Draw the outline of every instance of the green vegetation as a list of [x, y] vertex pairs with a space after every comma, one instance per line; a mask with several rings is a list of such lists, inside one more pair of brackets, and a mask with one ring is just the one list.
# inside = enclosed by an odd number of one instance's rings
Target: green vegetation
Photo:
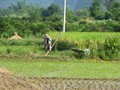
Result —
[[[53, 51], [49, 53], [49, 55], [56, 56], [65, 56], [69, 57], [85, 58], [84, 54], [82, 57], [81, 57], [80, 53], [78, 54], [75, 53], [70, 49], [75, 48], [82, 50], [86, 49], [90, 49], [91, 53], [90, 57], [88, 58], [93, 59], [111, 60], [119, 60], [120, 58], [120, 39], [120, 33], [104, 32], [105, 33], [91, 32], [67, 32], [65, 33], [61, 33], [61, 37], [60, 37], [58, 41], [53, 48]], [[0, 48], [0, 53], [3, 54], [27, 55], [34, 54], [44, 55], [45, 54], [44, 47], [43, 38], [29, 37], [31, 38], [22, 38], [24, 39], [19, 41], [11, 40], [1, 39], [0, 42], [1, 47]], [[51, 36], [52, 40], [53, 43], [57, 37], [60, 33], [58, 32], [50, 32], [49, 35]]]
[[85, 62], [50, 62], [46, 61], [48, 62], [42, 61], [44, 62], [30, 61], [26, 61], [22, 60], [16, 61], [17, 60], [12, 61], [12, 62], [8, 60], [9, 61], [4, 60], [6, 61], [0, 61], [0, 66], [2, 66], [6, 67], [6, 68], [14, 73], [24, 76], [29, 77], [55, 77], [66, 78], [64, 77], [68, 78], [70, 77], [74, 78], [72, 77], [79, 78], [120, 78], [120, 69], [119, 69], [120, 67], [119, 63], [115, 62]]
[[[82, 50], [86, 49], [86, 48], [91, 50], [91, 58], [97, 58], [95, 57], [105, 60], [119, 60], [120, 58], [120, 51], [119, 53], [120, 49], [119, 47], [120, 45], [120, 35], [119, 35], [120, 33], [97, 33], [93, 32], [89, 33], [83, 32], [85, 33], [77, 32], [71, 32], [66, 33], [62, 33], [62, 34], [58, 42], [57, 43], [56, 48], [59, 50], [67, 50], [73, 48], [77, 48]], [[53, 37], [51, 38], [56, 38], [54, 37], [59, 35], [60, 34], [56, 33], [51, 33], [49, 34]], [[81, 55], [79, 54], [76, 56], [78, 57]]]
[[[16, 5], [12, 4], [7, 8], [3, 9], [0, 9], [0, 37], [1, 35], [0, 42], [0, 67], [4, 67], [16, 74], [18, 74], [27, 77], [58, 77], [62, 78], [66, 77], [87, 78], [120, 78], [120, 64], [119, 66], [120, 55], [120, 3], [115, 0], [105, 0], [104, 3], [100, 0], [94, 0], [91, 6], [78, 11], [74, 11], [67, 9], [66, 33], [61, 33], [63, 25], [63, 10], [59, 6], [52, 4], [46, 8], [41, 8], [37, 6], [26, 4], [25, 1], [18, 1]], [[46, 52], [44, 49], [43, 34], [47, 33], [52, 37], [52, 44], [60, 34], [61, 35], [59, 39], [48, 56], [44, 56]], [[14, 31], [24, 39], [20, 40], [8, 40], [8, 38], [12, 36]], [[90, 55], [85, 55], [84, 50], [89, 48], [90, 52]], [[73, 51], [72, 52], [73, 48], [81, 50], [82, 52], [78, 53]], [[54, 60], [51, 62], [49, 62], [49, 59]], [[61, 58], [63, 62], [60, 61]], [[40, 58], [45, 57], [47, 58]]]
[[[37, 6], [26, 4], [26, 2], [24, 1], [17, 1], [17, 4], [12, 4], [11, 3], [9, 7], [4, 9], [0, 9], [0, 32], [1, 37], [5, 37], [6, 38], [10, 37], [13, 33], [15, 31], [17, 31], [20, 35], [25, 37], [30, 35], [39, 36], [44, 33], [47, 32], [54, 30], [57, 31], [61, 31], [62, 29], [63, 15], [63, 11], [59, 6], [52, 4], [46, 8], [41, 8]], [[72, 11], [74, 10], [67, 9], [67, 16], [66, 31], [88, 32], [119, 32], [120, 24], [119, 20], [120, 18], [120, 3], [115, 0], [107, 0], [103, 2], [104, 1], [98, 0], [93, 0], [93, 2], [91, 6], [77, 11]]]
[[[71, 48], [75, 48], [83, 50], [87, 48], [91, 50], [91, 54], [90, 58], [98, 58], [104, 60], [119, 60], [120, 58], [120, 47], [119, 49], [120, 43], [120, 34], [114, 32], [119, 32], [120, 30], [120, 14], [120, 3], [115, 0], [107, 0], [103, 2], [102, 0], [93, 0], [92, 4], [91, 6], [77, 11], [72, 11], [74, 10], [67, 9], [67, 16], [66, 29], [67, 33], [61, 35], [60, 39], [57, 43], [53, 48], [55, 50], [61, 51], [63, 53], [63, 52], [67, 52], [68, 56], [71, 56], [71, 55], [71, 51], [70, 54], [68, 54], [71, 49]], [[54, 42], [60, 31], [62, 31], [63, 15], [63, 11], [58, 5], [52, 4], [46, 8], [42, 8], [37, 6], [26, 4], [26, 1], [17, 1], [17, 3], [15, 4], [10, 4], [9, 8], [0, 9], [0, 34], [1, 38], [0, 41], [0, 45], [6, 48], [5, 50], [3, 47], [3, 50], [1, 49], [0, 53], [15, 54], [21, 54], [25, 53], [28, 54], [32, 53], [36, 53], [40, 54], [44, 52], [43, 47], [43, 40], [42, 35], [45, 33], [49, 33], [52, 38]], [[23, 40], [19, 41], [11, 41], [5, 40], [12, 36], [14, 31], [18, 32], [19, 35], [24, 38]], [[22, 50], [20, 49], [13, 50], [16, 48], [13, 49], [14, 46], [18, 48], [26, 48]], [[77, 54], [73, 54], [72, 56], [78, 57], [81, 55]], [[28, 45], [29, 49], [30, 47], [30, 50], [26, 49]], [[62, 54], [57, 53], [58, 55], [58, 56]], [[57, 54], [53, 52], [52, 52], [53, 54]], [[86, 32], [90, 32], [91, 33], [86, 33]], [[55, 33], [51, 32], [54, 31]]]

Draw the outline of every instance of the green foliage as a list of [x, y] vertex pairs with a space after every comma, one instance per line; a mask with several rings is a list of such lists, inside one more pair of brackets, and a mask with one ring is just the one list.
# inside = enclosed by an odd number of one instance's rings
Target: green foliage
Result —
[[[63, 37], [61, 37], [56, 45], [56, 49], [61, 50], [68, 50], [72, 48], [77, 48], [81, 50], [88, 49], [91, 51], [90, 57], [88, 58], [92, 58], [99, 59], [99, 58], [103, 60], [115, 60], [120, 59], [120, 46], [119, 48], [120, 44], [120, 40], [119, 33], [109, 33], [103, 32], [105, 33], [92, 32], [94, 33], [90, 32], [88, 33], [82, 32], [84, 33], [80, 32], [66, 32], [66, 33], [61, 36]], [[84, 58], [84, 53], [74, 53], [76, 54], [72, 54], [75, 55], [76, 57], [83, 58]], [[53, 33], [51, 34], [50, 32], [50, 36], [54, 39], [56, 38], [57, 34]], [[52, 36], [53, 35], [55, 36]]]
[[34, 36], [35, 34], [35, 37], [38, 33], [42, 32], [40, 33], [44, 32], [42, 33], [47, 32], [46, 27], [47, 26], [43, 23], [39, 22], [37, 23], [32, 23], [30, 27], [30, 28], [33, 33]]
[[66, 23], [66, 31], [78, 31], [79, 29], [79, 25], [75, 23]]
[[106, 38], [105, 42], [104, 42], [102, 47], [101, 48], [99, 52], [100, 52], [99, 55], [100, 58], [106, 60], [110, 60], [119, 59], [119, 56], [120, 52], [119, 54], [120, 49], [119, 45], [120, 47], [120, 37], [118, 36], [119, 37], [114, 37], [108, 36], [110, 37]]
[[60, 16], [62, 15], [54, 14], [49, 17], [45, 19], [50, 22], [55, 22], [56, 23], [61, 22], [62, 17]]
[[9, 40], [3, 39], [1, 40], [0, 41], [0, 45], [3, 46], [3, 45], [8, 46], [8, 45], [13, 46], [11, 45], [15, 46], [13, 45], [18, 46], [22, 46], [20, 45], [25, 46], [35, 45], [39, 43], [39, 41], [27, 40], [19, 40], [21, 41], [15, 40]]
[[59, 13], [60, 15], [60, 11], [61, 11], [59, 6], [54, 4], [52, 4], [47, 8], [48, 12], [49, 17], [50, 16], [54, 14]]
[[104, 13], [102, 9], [102, 4], [101, 0], [93, 0], [92, 6], [90, 8], [91, 16], [97, 19], [103, 19], [104, 17]]
[[[27, 5], [25, 0], [21, 0], [23, 1], [17, 1], [17, 3], [15, 4], [11, 4], [8, 8], [4, 9], [0, 9], [0, 32], [1, 37], [3, 37], [7, 38], [13, 35], [13, 32], [17, 31], [19, 35], [23, 37], [33, 35], [38, 36], [39, 34], [43, 34], [50, 31], [51, 30], [61, 31], [63, 28], [63, 11], [58, 5], [52, 4], [46, 8], [40, 8], [40, 7], [28, 4]], [[90, 7], [80, 10], [76, 11], [76, 12], [69, 9], [67, 9], [66, 22], [66, 31], [80, 31], [84, 32], [90, 31], [103, 32], [110, 31], [114, 32], [118, 32], [120, 31], [119, 28], [120, 23], [119, 22], [119, 12], [120, 6], [119, 2], [110, 3], [112, 4], [110, 6], [109, 4], [109, 9], [106, 10], [101, 8], [102, 2], [99, 0], [94, 0], [94, 1]], [[87, 22], [87, 18], [92, 18], [96, 18], [92, 20], [90, 21], [89, 19]], [[102, 19], [100, 20], [102, 21], [98, 20], [98, 19]], [[107, 4], [109, 2], [108, 0]], [[103, 20], [106, 19], [108, 20]], [[86, 21], [85, 19], [86, 17]], [[107, 9], [107, 6], [106, 7]]]
[[116, 25], [115, 28], [115, 32], [120, 32], [120, 23]]
[[6, 53], [8, 53], [8, 54], [12, 52], [12, 49], [8, 48], [6, 49]]
[[[63, 56], [66, 51], [72, 50], [70, 49], [73, 48], [77, 48], [83, 51], [85, 49], [89, 49], [91, 52], [91, 54], [89, 58], [99, 58], [105, 60], [115, 60], [120, 59], [120, 41], [119, 33], [98, 33], [93, 32], [89, 33], [81, 32], [65, 32], [67, 33], [63, 33], [61, 37], [53, 48], [53, 49], [58, 51], [63, 52]], [[11, 40], [1, 39], [0, 42], [0, 46], [3, 47], [3, 46], [8, 48], [2, 52], [8, 53], [16, 53], [21, 55], [22, 53], [22, 52], [26, 54], [30, 54], [30, 53], [23, 49], [23, 47], [28, 47], [28, 49], [32, 49], [33, 50], [29, 50], [33, 53], [38, 53], [38, 51], [43, 52], [44, 50], [44, 45], [43, 40], [42, 38], [38, 38], [32, 37], [30, 38], [32, 39], [28, 38], [21, 40]], [[70, 57], [74, 57], [74, 55], [77, 57], [81, 58], [85, 58], [87, 57], [83, 54], [85, 53], [74, 53], [74, 51], [71, 55], [70, 53], [64, 55], [70, 55]], [[54, 42], [54, 41], [58, 35], [57, 33], [48, 33], [51, 37], [52, 38], [52, 42]], [[15, 47], [19, 48], [19, 49], [14, 50], [14, 46]], [[52, 54], [53, 56], [55, 53], [55, 51], [53, 51]], [[22, 47], [20, 48], [18, 47]]]
[[51, 5], [46, 8], [48, 9], [42, 9], [42, 16], [44, 17], [48, 17], [54, 14], [61, 14], [61, 11], [59, 6], [54, 4], [51, 4]]
[[118, 30], [119, 31], [117, 28], [119, 27], [119, 23], [116, 21], [110, 19], [108, 20], [100, 20], [88, 22], [86, 21], [80, 21], [79, 24], [80, 28], [81, 26], [80, 31], [85, 32], [83, 31], [94, 32], [92, 31], [99, 32], [113, 32]]
[[112, 19], [118, 21], [120, 20], [120, 3], [116, 0], [106, 0], [105, 6], [106, 6], [107, 11], [105, 15], [105, 19]]
[[10, 8], [14, 11], [17, 12], [21, 11], [25, 8], [25, 4], [26, 4], [25, 0], [21, 1], [17, 1], [17, 4], [16, 5], [12, 3], [11, 2], [11, 6], [8, 8]]
[[63, 26], [62, 23], [63, 22], [49, 22], [48, 24], [50, 28], [50, 29], [58, 31], [61, 31]]
[[89, 8], [83, 8], [85, 9], [81, 9], [75, 12], [78, 17], [89, 17], [90, 16], [90, 12]]
[[8, 23], [6, 18], [0, 17], [0, 23], [1, 21], [0, 26], [0, 34], [2, 34], [6, 29], [7, 31], [8, 25]]
[[61, 51], [62, 50], [67, 50], [71, 49], [72, 46], [73, 48], [73, 44], [69, 42], [61, 40], [57, 42], [56, 49]]
[[66, 17], [67, 22], [72, 23], [76, 22], [80, 19], [79, 18], [76, 14], [75, 16], [75, 12], [69, 9], [67, 9], [66, 15], [67, 19]]
[[118, 21], [120, 20], [120, 3], [116, 2], [112, 5], [112, 6], [110, 10], [113, 16], [112, 19]]

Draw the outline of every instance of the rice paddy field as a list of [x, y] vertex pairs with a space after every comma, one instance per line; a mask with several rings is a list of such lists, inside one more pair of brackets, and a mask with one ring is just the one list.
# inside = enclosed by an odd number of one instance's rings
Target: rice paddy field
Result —
[[[5, 39], [1, 39], [0, 42], [0, 90], [53, 90], [119, 90], [120, 88], [120, 51], [119, 47], [117, 48], [118, 52], [117, 59], [108, 60], [104, 60], [96, 58], [78, 58], [74, 57], [75, 53], [69, 49], [61, 50], [54, 50], [49, 53], [47, 57], [45, 54], [42, 35], [41, 37], [27, 37], [20, 41], [9, 41]], [[103, 33], [89, 32], [91, 33], [85, 32], [68, 32], [64, 33], [54, 32], [49, 32], [48, 34], [50, 35], [53, 41], [59, 36], [60, 36], [59, 41], [63, 41], [62, 45], [60, 44], [62, 47], [66, 45], [66, 42], [71, 44], [72, 42], [78, 48], [83, 49], [88, 48], [91, 50], [96, 50], [103, 45], [105, 45], [106, 38], [113, 38], [111, 37], [117, 38], [117, 42], [115, 39], [112, 42], [116, 41], [115, 45], [119, 45], [120, 41], [119, 40], [120, 33], [109, 33], [105, 32]], [[7, 70], [10, 72], [10, 75], [3, 73], [5, 72], [2, 72]], [[97, 57], [97, 54], [91, 54], [93, 55]], [[106, 47], [106, 49], [105, 50], [106, 52], [108, 48]], [[110, 44], [110, 45], [114, 45], [115, 44]], [[114, 54], [109, 54], [112, 55]]]
[[[99, 45], [103, 44], [107, 38], [114, 38], [118, 39], [118, 44], [120, 44], [120, 33], [116, 32], [68, 32], [64, 33], [60, 32], [49, 32], [48, 34], [50, 35], [52, 39], [52, 42], [53, 44], [56, 39], [57, 38], [59, 37], [58, 43], [59, 41], [63, 41], [69, 43], [74, 45], [72, 46], [77, 46], [79, 48], [83, 49], [87, 48], [92, 49], [98, 49], [100, 46]], [[24, 40], [18, 41], [9, 41], [5, 39], [1, 39], [0, 41], [0, 45], [2, 46], [0, 50], [1, 53], [2, 51], [3, 50], [10, 47], [15, 47], [15, 48], [19, 46], [20, 47], [22, 48], [22, 46], [25, 46], [26, 48], [27, 49], [27, 46], [29, 50], [27, 50], [29, 52], [31, 50], [33, 51], [39, 47], [39, 49], [44, 47], [43, 44], [43, 38], [42, 36], [36, 37], [30, 36], [32, 37], [26, 37], [22, 39]], [[35, 44], [37, 43], [36, 42], [41, 44], [39, 46]]]
[[15, 74], [18, 74], [25, 77], [47, 77], [64, 78], [120, 78], [120, 64], [117, 62], [98, 62], [82, 61], [67, 62], [53, 61], [37, 61], [33, 60], [29, 61], [25, 61], [21, 59], [16, 61], [14, 60], [11, 61], [9, 58], [8, 60], [4, 60], [0, 61], [0, 66], [3, 67], [7, 68], [10, 71]]
[[120, 36], [120, 33], [118, 32], [68, 32], [64, 33], [56, 32], [51, 32], [49, 33], [52, 38], [54, 39], [60, 35], [60, 39], [65, 39], [63, 40], [67, 39], [71, 41], [79, 41], [77, 42], [87, 40], [92, 40], [97, 41], [104, 42], [105, 38], [112, 37], [116, 37]]

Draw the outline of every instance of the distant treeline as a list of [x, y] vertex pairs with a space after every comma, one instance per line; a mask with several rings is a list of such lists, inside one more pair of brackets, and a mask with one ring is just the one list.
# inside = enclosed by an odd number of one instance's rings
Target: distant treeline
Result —
[[[17, 4], [11, 4], [8, 8], [2, 9], [0, 9], [0, 33], [1, 37], [5, 37], [7, 38], [12, 35], [14, 31], [16, 31], [22, 36], [26, 36], [33, 35], [38, 36], [44, 33], [52, 30], [61, 31], [62, 31], [63, 15], [63, 11], [58, 5], [52, 4], [46, 8], [40, 8], [40, 7], [29, 4], [29, 5], [24, 1], [17, 1]], [[93, 32], [91, 31], [98, 32], [120, 32], [120, 3], [115, 0], [105, 0], [103, 4], [102, 0], [93, 0], [93, 2], [91, 6], [77, 11], [73, 11], [69, 9], [67, 9], [67, 16], [66, 31], [70, 31], [87, 32]], [[104, 3], [104, 8], [103, 6]]]

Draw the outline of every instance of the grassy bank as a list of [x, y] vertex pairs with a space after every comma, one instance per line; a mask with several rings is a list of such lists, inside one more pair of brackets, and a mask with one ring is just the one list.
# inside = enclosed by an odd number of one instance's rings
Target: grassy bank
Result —
[[67, 78], [71, 77], [74, 78], [72, 77], [79, 78], [120, 78], [120, 69], [119, 69], [120, 67], [119, 62], [48, 62], [44, 61], [40, 62], [34, 61], [23, 61], [22, 59], [17, 61], [12, 61], [12, 62], [8, 60], [2, 61], [0, 61], [0, 66], [2, 66], [6, 68], [12, 72], [23, 76], [30, 77], [59, 77], [63, 78], [67, 77]]

